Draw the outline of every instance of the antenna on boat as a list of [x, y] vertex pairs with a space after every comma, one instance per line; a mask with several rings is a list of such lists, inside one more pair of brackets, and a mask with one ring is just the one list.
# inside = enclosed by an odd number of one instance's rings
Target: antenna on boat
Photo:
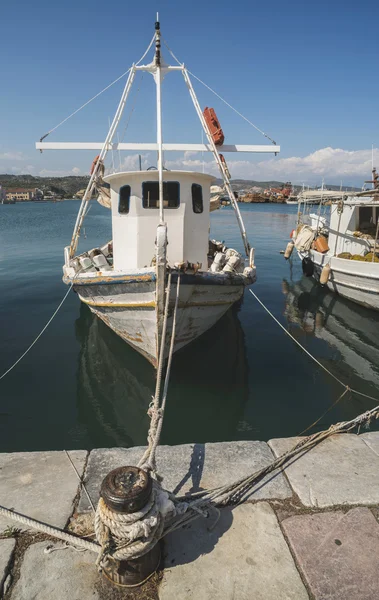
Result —
[[155, 64], [158, 66], [162, 65], [161, 64], [161, 49], [160, 34], [160, 30], [159, 13], [157, 12], [155, 25], [156, 37], [156, 42], [155, 47], [156, 45], [155, 60]]
[[163, 148], [162, 125], [161, 89], [162, 76], [161, 69], [161, 37], [160, 28], [159, 15], [157, 12], [157, 19], [155, 23], [155, 55], [154, 62], [156, 70], [154, 74], [156, 85], [156, 97], [157, 119], [157, 133], [158, 155], [157, 168], [158, 166], [159, 196], [159, 216], [161, 225], [164, 221], [163, 200]]

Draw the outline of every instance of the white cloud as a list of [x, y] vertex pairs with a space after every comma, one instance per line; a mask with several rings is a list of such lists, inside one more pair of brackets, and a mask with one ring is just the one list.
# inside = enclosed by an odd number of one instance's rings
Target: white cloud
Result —
[[0, 153], [0, 160], [15, 161], [21, 161], [25, 159], [25, 157], [22, 152], [2, 152], [4, 153]]
[[195, 156], [199, 155], [199, 153], [195, 151], [187, 151], [185, 152], [184, 153], [184, 159], [187, 160], [193, 158]]
[[[121, 161], [121, 166], [119, 166], [118, 156], [115, 155], [114, 159], [115, 163], [115, 169], [123, 171], [134, 171], [139, 170], [139, 155], [137, 154], [132, 155], [124, 156]], [[142, 169], [146, 169], [150, 166], [152, 166], [151, 160], [149, 160], [150, 154], [146, 153], [141, 155], [141, 163]], [[109, 169], [112, 171], [112, 168]]]
[[[252, 179], [259, 181], [276, 180], [285, 181], [289, 180], [294, 183], [319, 184], [324, 177], [326, 183], [340, 183], [341, 179], [345, 185], [361, 185], [365, 179], [370, 179], [371, 173], [371, 149], [363, 150], [346, 150], [339, 148], [325, 147], [307, 155], [282, 158], [280, 156], [267, 158], [259, 155], [246, 159], [247, 155], [242, 155], [243, 159], [239, 160], [239, 154], [229, 154], [225, 156], [232, 178]], [[204, 153], [204, 162], [201, 153], [188, 151], [184, 153], [182, 157], [174, 160], [169, 160], [170, 153], [166, 153], [165, 166], [169, 169], [204, 171], [219, 178], [218, 168], [209, 153]], [[35, 174], [37, 168], [32, 165], [19, 163], [15, 166], [4, 161], [0, 161], [0, 172], [5, 172], [17, 174]], [[79, 167], [75, 166], [69, 170], [42, 169], [38, 174], [45, 177], [78, 175], [83, 172]], [[139, 154], [134, 154], [121, 157], [121, 170], [139, 170]], [[153, 152], [141, 155], [143, 169], [156, 164], [156, 156]], [[379, 169], [379, 150], [375, 150], [374, 157], [375, 164]], [[119, 171], [119, 160], [118, 153], [114, 153], [115, 169]], [[6, 152], [9, 158], [14, 153]], [[109, 153], [108, 164], [111, 158]], [[17, 157], [22, 154], [16, 153]]]
[[[232, 178], [243, 178], [261, 181], [275, 179], [282, 180], [290, 180], [296, 183], [304, 182], [309, 184], [318, 183], [324, 178], [326, 183], [332, 183], [344, 180], [347, 185], [353, 181], [359, 185], [371, 177], [371, 149], [365, 150], [350, 151], [338, 148], [326, 147], [302, 157], [296, 156], [285, 158], [272, 158], [255, 162], [248, 160], [232, 160], [236, 155], [227, 155], [226, 159]], [[203, 168], [203, 161], [199, 159], [191, 159], [186, 153], [183, 158], [173, 161], [166, 161], [166, 166], [171, 169], [198, 170]], [[218, 169], [214, 162], [205, 161], [205, 171], [214, 175], [218, 176]], [[375, 150], [374, 159], [379, 169], [379, 150]]]

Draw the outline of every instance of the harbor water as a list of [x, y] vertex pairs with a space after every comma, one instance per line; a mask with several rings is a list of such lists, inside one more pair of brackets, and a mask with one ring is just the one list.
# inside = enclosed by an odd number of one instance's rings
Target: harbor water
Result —
[[[243, 300], [225, 315], [213, 329], [174, 356], [165, 419], [161, 443], [176, 444], [191, 442], [267, 439], [297, 435], [320, 416], [340, 395], [344, 389], [308, 357], [285, 334], [246, 289]], [[97, 319], [72, 291], [50, 326], [20, 363], [0, 383], [0, 452], [144, 445], [148, 426], [147, 409], [154, 391], [155, 372], [151, 365]], [[302, 276], [300, 263], [296, 256], [286, 263], [280, 252], [286, 245], [296, 220], [296, 206], [269, 204], [240, 205], [250, 240], [255, 248], [258, 280], [252, 289], [293, 336], [342, 381], [367, 394], [379, 397], [379, 315], [335, 296]], [[77, 200], [53, 203], [22, 203], [0, 206], [0, 375], [12, 365], [33, 341], [56, 309], [67, 289], [62, 282], [63, 247], [69, 243], [78, 208]], [[80, 249], [89, 249], [111, 239], [110, 213], [94, 202], [88, 215]], [[228, 206], [211, 214], [211, 235], [232, 247], [242, 250], [239, 232], [232, 209]], [[374, 405], [364, 397], [347, 396], [325, 415], [313, 431], [324, 428], [337, 421], [350, 419]]]

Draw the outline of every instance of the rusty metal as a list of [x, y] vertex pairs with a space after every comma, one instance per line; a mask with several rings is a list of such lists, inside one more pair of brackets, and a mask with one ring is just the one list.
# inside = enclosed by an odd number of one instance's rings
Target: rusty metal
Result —
[[126, 561], [121, 561], [109, 560], [102, 572], [107, 579], [118, 586], [131, 588], [140, 586], [153, 576], [159, 566], [161, 559], [161, 547], [159, 542], [148, 553], [138, 559]]
[[107, 506], [113, 511], [123, 513], [131, 513], [136, 512], [142, 509], [150, 498], [152, 487], [152, 481], [150, 475], [137, 467], [131, 466], [126, 466], [115, 469], [108, 474], [103, 481], [101, 487], [100, 494]]
[[[113, 470], [104, 479], [101, 486], [100, 495], [110, 510], [119, 513], [133, 513], [141, 510], [149, 501], [152, 491], [152, 481], [150, 474], [135, 466], [124, 466]], [[116, 585], [126, 587], [135, 587], [141, 585], [154, 574], [159, 566], [161, 555], [160, 544], [159, 542], [148, 552], [139, 558], [131, 560], [119, 561], [109, 558], [103, 568], [103, 575]]]

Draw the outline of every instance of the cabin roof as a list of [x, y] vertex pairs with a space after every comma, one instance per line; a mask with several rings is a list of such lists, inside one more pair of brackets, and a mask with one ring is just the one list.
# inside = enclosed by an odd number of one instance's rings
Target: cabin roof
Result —
[[[103, 179], [107, 182], [111, 182], [118, 179], [122, 179], [126, 177], [144, 175], [151, 180], [158, 180], [158, 170], [154, 170], [128, 171], [123, 172], [119, 172], [107, 175]], [[163, 181], [165, 181], [165, 175], [168, 174], [178, 176], [178, 177], [191, 175], [197, 178], [197, 180], [202, 179], [206, 182], [210, 183], [216, 179], [214, 176], [207, 174], [194, 171], [165, 170], [163, 171]]]

